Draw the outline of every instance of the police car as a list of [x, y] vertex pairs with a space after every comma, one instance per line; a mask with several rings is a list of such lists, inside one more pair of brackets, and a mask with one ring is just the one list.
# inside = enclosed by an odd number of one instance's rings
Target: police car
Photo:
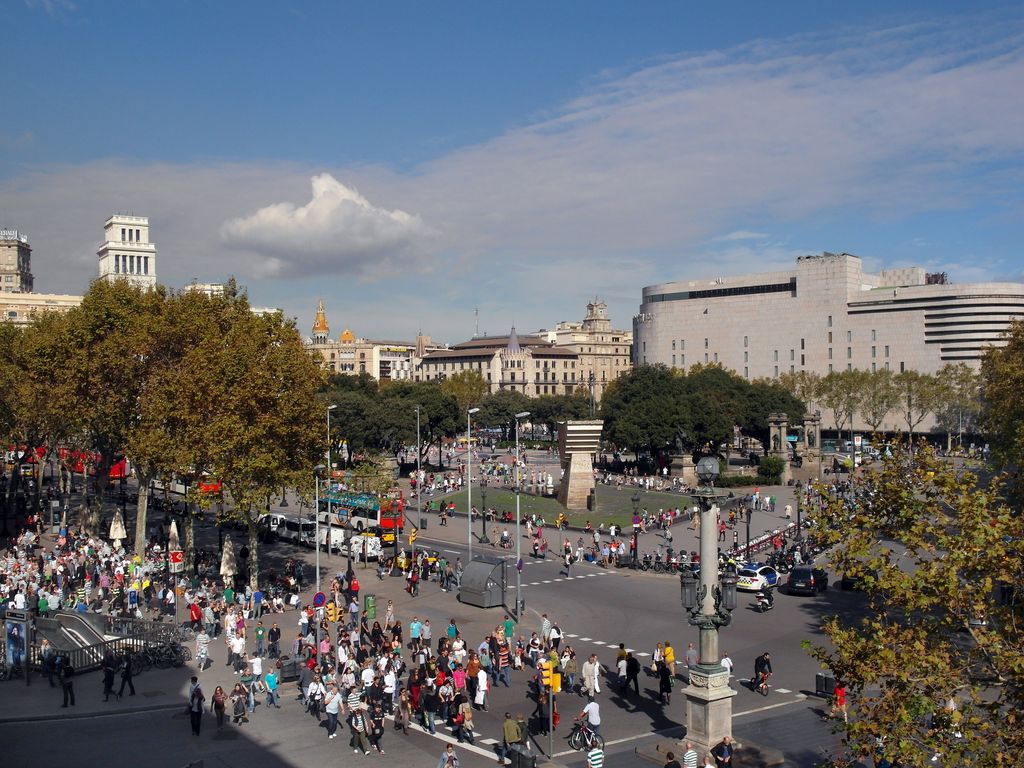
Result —
[[747, 591], [760, 591], [769, 587], [777, 587], [780, 577], [778, 572], [770, 566], [754, 563], [746, 563], [737, 574], [737, 589]]

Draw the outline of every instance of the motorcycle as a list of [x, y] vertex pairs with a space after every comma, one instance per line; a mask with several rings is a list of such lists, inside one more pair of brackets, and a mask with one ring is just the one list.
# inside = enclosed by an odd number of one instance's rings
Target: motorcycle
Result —
[[758, 610], [763, 613], [770, 610], [774, 607], [774, 601], [770, 594], [770, 590], [762, 590], [757, 592], [755, 596], [757, 603]]
[[652, 554], [648, 552], [642, 556], [641, 560], [640, 565], [641, 570], [646, 571], [651, 568], [653, 563], [653, 559]]

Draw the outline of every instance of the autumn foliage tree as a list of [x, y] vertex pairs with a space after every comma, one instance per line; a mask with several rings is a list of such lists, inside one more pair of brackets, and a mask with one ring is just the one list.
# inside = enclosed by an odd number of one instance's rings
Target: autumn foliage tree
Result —
[[941, 754], [942, 765], [1017, 766], [1024, 751], [1024, 640], [1021, 593], [1012, 586], [1019, 582], [1024, 518], [1007, 504], [1000, 480], [989, 481], [936, 457], [928, 446], [912, 452], [905, 447], [861, 478], [855, 503], [836, 495], [813, 518], [816, 533], [831, 550], [830, 565], [838, 572], [859, 578], [867, 600], [863, 610], [828, 618], [823, 625], [829, 643], [811, 648], [812, 654], [846, 684], [853, 706], [844, 734], [853, 758], [882, 755], [904, 766], [933, 766], [932, 755]]

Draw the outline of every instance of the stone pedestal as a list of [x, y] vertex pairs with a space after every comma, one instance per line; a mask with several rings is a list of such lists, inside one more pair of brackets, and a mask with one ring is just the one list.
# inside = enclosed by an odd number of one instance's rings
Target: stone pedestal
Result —
[[788, 425], [788, 415], [784, 413], [770, 413], [768, 419], [770, 437], [768, 455], [779, 458], [783, 461], [783, 470], [779, 482], [784, 485], [788, 483], [792, 476], [790, 462], [791, 451], [787, 439]]
[[686, 738], [681, 742], [682, 748], [676, 754], [684, 753], [686, 740], [695, 744], [699, 754], [704, 754], [717, 744], [726, 736], [732, 736], [732, 697], [737, 696], [737, 691], [729, 687], [729, 675], [727, 670], [718, 664], [705, 666], [701, 665], [689, 671], [689, 685], [682, 691], [686, 695], [687, 729]]
[[697, 479], [695, 465], [690, 455], [683, 455], [681, 456], [673, 456], [670, 465], [670, 472], [673, 477], [679, 477], [686, 487], [696, 487], [697, 483]]
[[588, 420], [586, 421], [569, 421], [561, 423], [559, 427], [559, 452], [563, 474], [557, 497], [559, 502], [568, 509], [588, 510], [587, 502], [593, 491], [595, 484], [593, 468], [593, 455], [599, 449], [603, 420]]

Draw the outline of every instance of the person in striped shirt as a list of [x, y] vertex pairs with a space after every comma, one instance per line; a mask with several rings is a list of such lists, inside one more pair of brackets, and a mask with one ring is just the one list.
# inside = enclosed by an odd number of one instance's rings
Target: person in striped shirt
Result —
[[595, 747], [587, 752], [587, 764], [588, 768], [603, 768], [604, 758], [604, 752], [602, 748]]
[[682, 762], [683, 768], [698, 768], [698, 764], [699, 756], [693, 744], [689, 742], [687, 742], [685, 751], [682, 757]]

